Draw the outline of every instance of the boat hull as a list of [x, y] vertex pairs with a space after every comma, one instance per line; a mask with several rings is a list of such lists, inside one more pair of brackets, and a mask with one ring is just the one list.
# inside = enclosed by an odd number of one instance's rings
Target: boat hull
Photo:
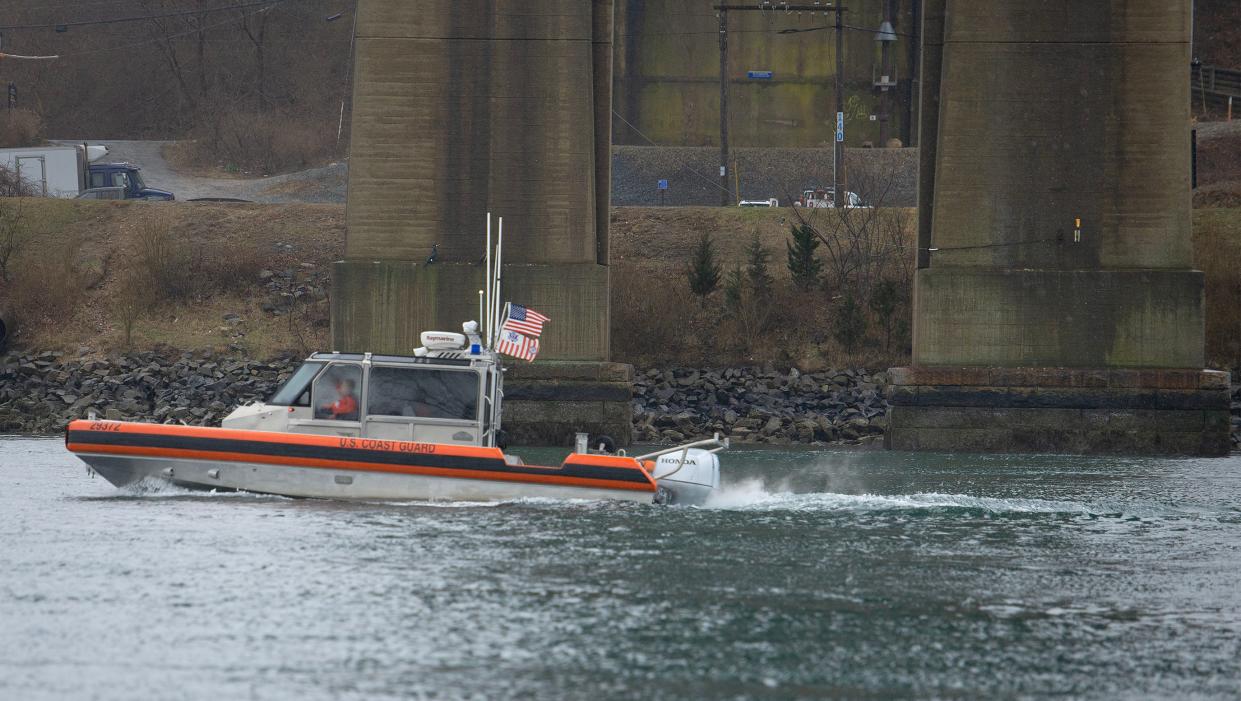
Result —
[[654, 501], [657, 485], [635, 460], [608, 456], [570, 455], [560, 467], [529, 466], [507, 460], [498, 449], [180, 426], [84, 421], [69, 425], [66, 446], [101, 476], [119, 487], [154, 479], [191, 488], [234, 490], [299, 497], [370, 500], [447, 500], [488, 501], [527, 498], [580, 499], [615, 499], [643, 502]]

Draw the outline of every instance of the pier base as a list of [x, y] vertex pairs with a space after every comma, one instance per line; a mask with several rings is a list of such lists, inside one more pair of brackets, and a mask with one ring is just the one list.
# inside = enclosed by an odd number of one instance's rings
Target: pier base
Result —
[[553, 361], [528, 365], [515, 364], [506, 372], [503, 425], [512, 445], [557, 446], [572, 446], [575, 432], [586, 432], [593, 438], [606, 435], [612, 438], [618, 447], [627, 447], [632, 441], [632, 420], [633, 366], [621, 363]]
[[1221, 456], [1230, 452], [1230, 374], [1216, 371], [1037, 368], [977, 368], [909, 367], [893, 369], [889, 397], [891, 406], [886, 444], [892, 450], [952, 452], [1017, 452]]

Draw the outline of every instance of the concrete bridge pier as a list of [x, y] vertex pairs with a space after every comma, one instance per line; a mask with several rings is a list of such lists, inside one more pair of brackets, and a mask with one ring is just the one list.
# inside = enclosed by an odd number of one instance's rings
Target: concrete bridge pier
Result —
[[[632, 368], [610, 362], [608, 236], [610, 171], [612, 0], [359, 0], [345, 260], [335, 264], [332, 309], [332, 343], [337, 350], [410, 353], [423, 330], [459, 330], [461, 322], [478, 317], [478, 290], [483, 288], [486, 213], [505, 217], [504, 297], [550, 315], [535, 365], [514, 361], [506, 380], [505, 427], [515, 443], [569, 444], [574, 430], [610, 435], [623, 445], [630, 441]], [[426, 261], [437, 246], [436, 262]]]
[[1204, 276], [1193, 268], [1191, 237], [1189, 77], [1191, 10], [1189, 0], [1052, 0], [1033, 4], [1025, 0], [928, 0], [925, 10], [921, 139], [919, 261], [915, 289], [913, 366], [895, 370], [888, 446], [900, 450], [1005, 451], [1219, 455], [1229, 451], [1228, 374], [1204, 370]]

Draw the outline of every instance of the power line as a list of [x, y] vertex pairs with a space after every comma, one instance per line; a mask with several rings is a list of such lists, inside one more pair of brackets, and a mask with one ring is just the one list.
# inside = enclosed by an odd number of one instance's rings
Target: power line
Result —
[[245, 9], [262, 6], [273, 6], [287, 0], [258, 0], [260, 1], [210, 8], [166, 13], [93, 20], [82, 20], [71, 22], [54, 22], [37, 24], [15, 25], [0, 26], [0, 31], [46, 29], [61, 30], [73, 27], [105, 25], [195, 15], [200, 16], [224, 11]]
[[885, 30], [847, 25], [843, 25], [844, 29], [873, 34], [880, 34], [878, 33], [890, 34], [896, 36], [910, 38], [918, 38], [917, 34], [899, 32], [894, 30]]
[[960, 246], [938, 247], [932, 247], [921, 249], [931, 252], [943, 252], [997, 248], [1050, 243], [1060, 243], [1064, 242], [1064, 236], [1057, 236], [1038, 239], [1033, 239], [1011, 242], [1007, 242]]
[[[194, 34], [234, 23], [239, 18], [230, 18], [213, 24], [201, 26], [182, 32], [162, 36], [147, 40], [104, 48], [86, 50], [79, 52], [61, 55], [61, 58], [67, 58], [88, 55], [94, 55], [154, 44]], [[271, 10], [285, 3], [294, 0], [268, 0], [261, 3], [252, 3], [247, 6], [254, 7], [261, 5], [265, 6], [244, 15], [243, 20]]]
[[45, 55], [39, 56], [21, 55], [5, 53], [0, 53], [0, 60], [54, 60], [60, 57], [56, 55]]
[[[695, 176], [712, 186], [731, 195], [729, 190], [710, 178], [698, 172], [689, 166], [687, 162], [682, 161], [682, 167]], [[616, 111], [612, 109], [612, 115], [619, 119], [639, 136], [651, 146], [663, 148], [648, 137], [640, 130]]]

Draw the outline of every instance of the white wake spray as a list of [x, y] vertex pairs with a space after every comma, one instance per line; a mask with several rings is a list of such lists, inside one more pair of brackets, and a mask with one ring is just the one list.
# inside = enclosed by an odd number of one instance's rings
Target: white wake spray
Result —
[[725, 485], [709, 498], [703, 508], [740, 511], [852, 511], [856, 512], [926, 510], [951, 508], [983, 511], [989, 513], [1040, 513], [1091, 514], [1092, 510], [1085, 505], [1071, 502], [1031, 499], [1008, 499], [955, 494], [921, 493], [902, 495], [862, 494], [846, 494], [822, 492], [796, 493], [788, 491], [785, 483], [769, 486], [760, 479], [750, 479]]

